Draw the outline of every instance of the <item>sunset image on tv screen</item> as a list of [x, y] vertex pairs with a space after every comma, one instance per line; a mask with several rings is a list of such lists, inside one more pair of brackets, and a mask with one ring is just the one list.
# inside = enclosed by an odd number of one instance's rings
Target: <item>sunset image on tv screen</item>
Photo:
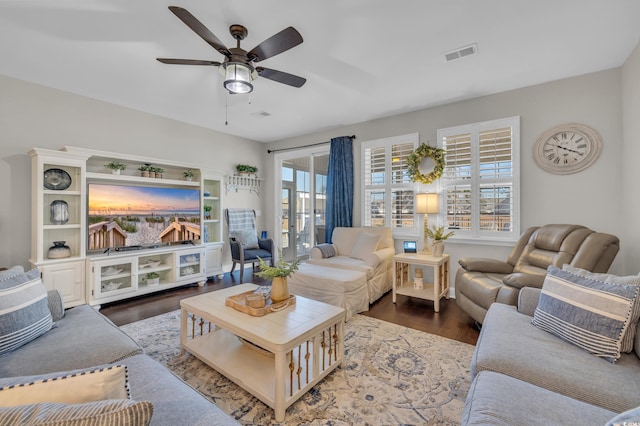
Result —
[[200, 193], [199, 189], [181, 188], [147, 187], [133, 185], [89, 184], [88, 199], [88, 249], [92, 250], [128, 246], [147, 246], [182, 241], [191, 241], [200, 238]]

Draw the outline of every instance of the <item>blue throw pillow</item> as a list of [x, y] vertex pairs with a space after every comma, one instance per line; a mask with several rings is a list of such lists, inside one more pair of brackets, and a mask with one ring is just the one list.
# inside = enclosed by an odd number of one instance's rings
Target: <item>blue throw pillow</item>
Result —
[[0, 281], [0, 355], [11, 351], [31, 341], [50, 330], [54, 324], [48, 305], [47, 291], [40, 278], [40, 273], [38, 269], [34, 269], [29, 272], [17, 275]]
[[588, 351], [593, 354], [614, 363], [620, 356], [623, 336], [631, 321], [632, 307], [638, 295], [639, 286], [633, 285], [620, 285], [600, 281], [578, 275], [550, 266], [544, 281], [538, 305], [534, 313], [532, 324]]
[[319, 244], [314, 247], [318, 248], [322, 256], [322, 258], [327, 258], [334, 257], [336, 254], [335, 248], [332, 244], [326, 243], [322, 243], [324, 244]]

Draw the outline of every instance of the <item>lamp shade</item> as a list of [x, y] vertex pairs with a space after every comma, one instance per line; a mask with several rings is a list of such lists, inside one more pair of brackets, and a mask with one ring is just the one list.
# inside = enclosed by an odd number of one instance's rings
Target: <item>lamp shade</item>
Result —
[[422, 193], [416, 195], [416, 207], [415, 211], [419, 214], [432, 214], [439, 213], [439, 198], [437, 193]]
[[224, 86], [229, 92], [239, 94], [249, 93], [254, 89], [251, 83], [252, 79], [252, 70], [244, 64], [236, 63], [227, 63], [225, 67], [225, 77]]

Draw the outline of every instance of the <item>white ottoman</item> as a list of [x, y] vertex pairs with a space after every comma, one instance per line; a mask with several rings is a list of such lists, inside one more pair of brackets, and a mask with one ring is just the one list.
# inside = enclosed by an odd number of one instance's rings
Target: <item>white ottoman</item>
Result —
[[287, 279], [290, 293], [343, 308], [346, 310], [346, 322], [350, 319], [353, 314], [369, 310], [369, 305], [366, 274], [362, 272], [308, 264], [301, 264], [298, 270]]

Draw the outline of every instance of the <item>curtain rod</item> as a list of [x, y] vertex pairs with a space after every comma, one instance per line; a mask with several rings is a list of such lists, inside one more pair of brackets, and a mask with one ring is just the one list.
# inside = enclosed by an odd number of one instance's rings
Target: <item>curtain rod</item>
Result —
[[[321, 145], [330, 143], [332, 141], [325, 141], [323, 142], [322, 142], [311, 144], [306, 145], [280, 149], [270, 150], [267, 151], [269, 154], [282, 151], [286, 151], [296, 149], [309, 147]], [[353, 135], [352, 134], [351, 139], [355, 139], [356, 137], [357, 136]]]

